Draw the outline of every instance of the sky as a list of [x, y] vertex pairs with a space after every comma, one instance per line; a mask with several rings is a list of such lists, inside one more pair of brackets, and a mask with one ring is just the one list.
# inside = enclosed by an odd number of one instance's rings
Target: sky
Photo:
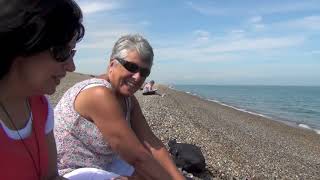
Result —
[[226, 85], [289, 85], [320, 86], [320, 0], [241, 0], [206, 0], [134, 0], [76, 0], [83, 12], [86, 31], [85, 37], [77, 46], [77, 52], [75, 60], [78, 72], [95, 75], [105, 73], [113, 45], [118, 38], [126, 34], [140, 34], [148, 40], [154, 49], [155, 56], [151, 74], [147, 80], [154, 79], [156, 83], [169, 84], [203, 84]]

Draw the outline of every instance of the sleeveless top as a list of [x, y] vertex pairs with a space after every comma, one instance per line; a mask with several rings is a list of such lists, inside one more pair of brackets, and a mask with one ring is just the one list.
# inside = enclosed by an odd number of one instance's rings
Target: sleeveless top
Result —
[[[0, 140], [1, 144], [0, 153], [0, 157], [1, 161], [0, 166], [1, 171], [0, 175], [0, 179], [28, 180], [32, 180], [39, 179], [38, 174], [39, 173], [40, 177], [47, 176], [48, 166], [48, 148], [46, 138], [45, 128], [47, 119], [48, 109], [48, 103], [44, 96], [34, 96], [29, 98], [29, 101], [33, 119], [32, 123], [33, 129], [30, 135], [23, 139], [26, 147], [24, 146], [21, 140], [16, 140], [8, 137], [2, 126], [0, 126]], [[29, 150], [32, 155], [31, 159], [29, 152], [28, 151]], [[32, 157], [34, 159], [34, 163], [32, 159]]]
[[[58, 155], [58, 165], [59, 173], [63, 175], [79, 168], [88, 167], [102, 169], [108, 171], [107, 166], [109, 164], [119, 156], [116, 153], [112, 151], [111, 147], [103, 137], [101, 133], [94, 123], [89, 121], [80, 115], [74, 108], [74, 103], [77, 96], [81, 91], [89, 87], [96, 86], [104, 86], [107, 88], [112, 88], [110, 83], [103, 79], [94, 78], [77, 83], [66, 92], [58, 103], [54, 110], [55, 122], [55, 133]], [[126, 97], [125, 99], [127, 107], [127, 111], [125, 117], [130, 127], [130, 119], [131, 101], [130, 97]]]

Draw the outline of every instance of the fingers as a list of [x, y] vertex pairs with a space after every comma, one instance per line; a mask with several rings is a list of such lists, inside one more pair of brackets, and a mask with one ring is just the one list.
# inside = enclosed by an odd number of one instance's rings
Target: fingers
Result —
[[118, 176], [118, 177], [113, 178], [110, 180], [129, 180], [129, 178], [127, 177], [122, 176]]

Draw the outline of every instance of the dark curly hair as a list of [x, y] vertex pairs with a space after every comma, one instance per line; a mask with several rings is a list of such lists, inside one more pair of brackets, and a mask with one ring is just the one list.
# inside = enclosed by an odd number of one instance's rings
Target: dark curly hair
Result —
[[82, 18], [83, 18], [81, 10], [74, 0], [0, 0], [0, 80], [10, 71], [14, 58], [21, 56], [30, 56], [56, 46], [66, 46], [76, 34], [77, 36], [77, 41], [80, 41], [84, 35], [85, 30], [82, 24]]

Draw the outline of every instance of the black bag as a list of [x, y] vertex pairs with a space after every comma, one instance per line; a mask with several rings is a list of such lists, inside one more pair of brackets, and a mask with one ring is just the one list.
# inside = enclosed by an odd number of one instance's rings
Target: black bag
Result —
[[200, 148], [192, 144], [181, 143], [177, 143], [175, 139], [168, 142], [169, 150], [169, 151], [172, 155], [173, 159], [177, 166], [190, 173], [200, 173], [204, 171], [206, 166], [204, 157], [202, 153]]

